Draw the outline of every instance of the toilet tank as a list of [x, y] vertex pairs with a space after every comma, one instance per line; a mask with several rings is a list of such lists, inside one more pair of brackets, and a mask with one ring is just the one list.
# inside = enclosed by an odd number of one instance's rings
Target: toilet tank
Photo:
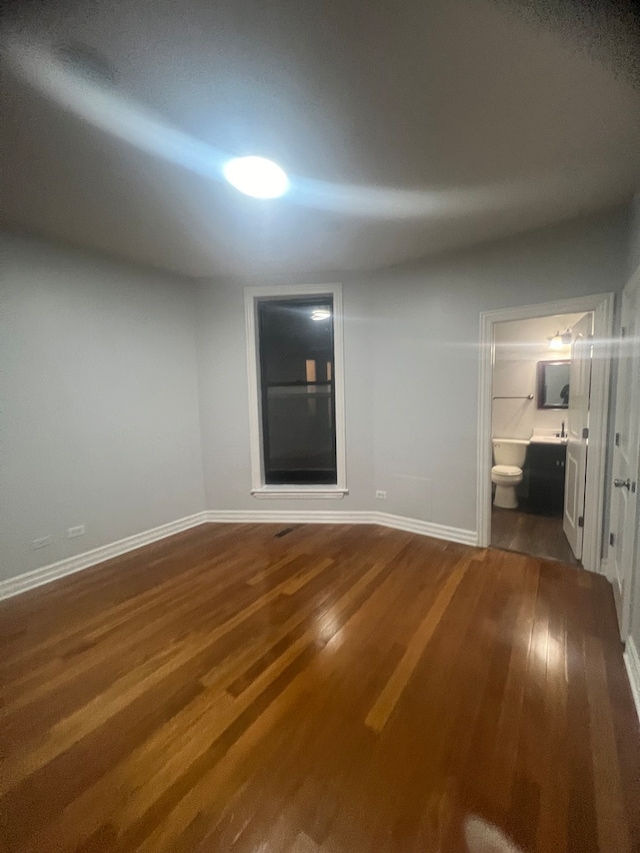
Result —
[[525, 461], [527, 449], [530, 443], [528, 440], [495, 438], [497, 439], [492, 439], [493, 448], [494, 464], [508, 465], [515, 466], [522, 468]]

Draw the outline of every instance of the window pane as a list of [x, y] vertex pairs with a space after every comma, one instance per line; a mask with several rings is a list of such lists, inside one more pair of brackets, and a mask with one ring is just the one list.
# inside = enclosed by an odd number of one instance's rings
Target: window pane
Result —
[[333, 354], [333, 304], [330, 296], [312, 299], [266, 300], [258, 303], [259, 345], [265, 484], [333, 484], [337, 483]]

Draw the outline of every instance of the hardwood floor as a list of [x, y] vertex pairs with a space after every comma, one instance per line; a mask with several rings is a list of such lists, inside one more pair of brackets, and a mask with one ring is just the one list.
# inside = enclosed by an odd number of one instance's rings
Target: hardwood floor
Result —
[[628, 853], [640, 849], [640, 733], [623, 665], [610, 588], [604, 579], [555, 563], [494, 550], [481, 550], [382, 528], [357, 526], [205, 525], [0, 604], [4, 699], [0, 785], [3, 849], [12, 853], [81, 851], [339, 853], [464, 853], [464, 821], [474, 814], [498, 827], [527, 853]]
[[536, 515], [520, 509], [515, 510], [503, 509], [493, 506], [491, 521], [491, 543], [493, 547], [527, 554], [531, 556], [560, 561], [570, 565], [579, 565], [579, 561], [574, 556], [564, 533], [562, 518]]

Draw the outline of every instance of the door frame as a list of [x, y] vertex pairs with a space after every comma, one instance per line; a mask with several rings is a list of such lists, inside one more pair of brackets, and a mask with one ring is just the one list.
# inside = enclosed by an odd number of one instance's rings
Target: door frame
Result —
[[[640, 519], [640, 498], [637, 502], [635, 523], [631, 533], [626, 533], [633, 536], [633, 541], [630, 547], [630, 583], [626, 598], [622, 600], [619, 624], [621, 638], [624, 643], [631, 638], [633, 611], [636, 598], [640, 593], [640, 580], [638, 576], [640, 569], [640, 536], [637, 523]], [[634, 451], [638, 456], [639, 469], [630, 476], [640, 478], [640, 427], [636, 421], [635, 429], [630, 438], [634, 446]], [[631, 393], [631, 411], [637, 410], [640, 399], [640, 379], [635, 375]], [[630, 286], [638, 289], [638, 301], [636, 310], [640, 309], [640, 265], [626, 284], [623, 290]], [[609, 545], [606, 556], [603, 561], [603, 571], [607, 570], [607, 576], [613, 585], [618, 582], [608, 556], [613, 546]], [[633, 357], [637, 359], [640, 355], [640, 342], [637, 337], [630, 342]], [[615, 434], [617, 410], [617, 399], [616, 406], [612, 414], [612, 438]], [[609, 521], [611, 522], [611, 506], [614, 489], [610, 493]], [[611, 478], [616, 475], [616, 466], [612, 464]], [[622, 294], [621, 292], [620, 323], [622, 327]], [[620, 337], [616, 343], [620, 343], [625, 339]]]
[[590, 401], [589, 452], [584, 513], [585, 527], [582, 562], [586, 570], [602, 573], [602, 547], [610, 388], [610, 376], [614, 307], [614, 293], [604, 293], [484, 312], [480, 314], [479, 382], [477, 459], [477, 526], [479, 547], [489, 547], [491, 534], [492, 400], [493, 367], [495, 358], [494, 327], [496, 323], [528, 319], [559, 314], [594, 312], [594, 339]]

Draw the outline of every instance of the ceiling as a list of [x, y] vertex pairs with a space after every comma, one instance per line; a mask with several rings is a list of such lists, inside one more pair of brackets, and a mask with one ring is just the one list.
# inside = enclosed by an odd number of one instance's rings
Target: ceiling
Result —
[[[24, 4], [7, 21], [0, 98], [0, 221], [7, 226], [193, 276], [280, 275], [383, 267], [578, 216], [626, 201], [640, 185], [640, 92], [604, 53], [587, 49], [577, 34], [538, 24], [509, 5], [488, 0], [216, 0], [76, 0], [72, 3]], [[224, 157], [252, 153], [273, 158], [292, 176], [292, 191], [281, 200], [259, 201], [242, 196], [219, 179]], [[108, 82], [86, 63], [80, 75], [58, 50], [96, 51], [98, 66], [106, 63]]]

